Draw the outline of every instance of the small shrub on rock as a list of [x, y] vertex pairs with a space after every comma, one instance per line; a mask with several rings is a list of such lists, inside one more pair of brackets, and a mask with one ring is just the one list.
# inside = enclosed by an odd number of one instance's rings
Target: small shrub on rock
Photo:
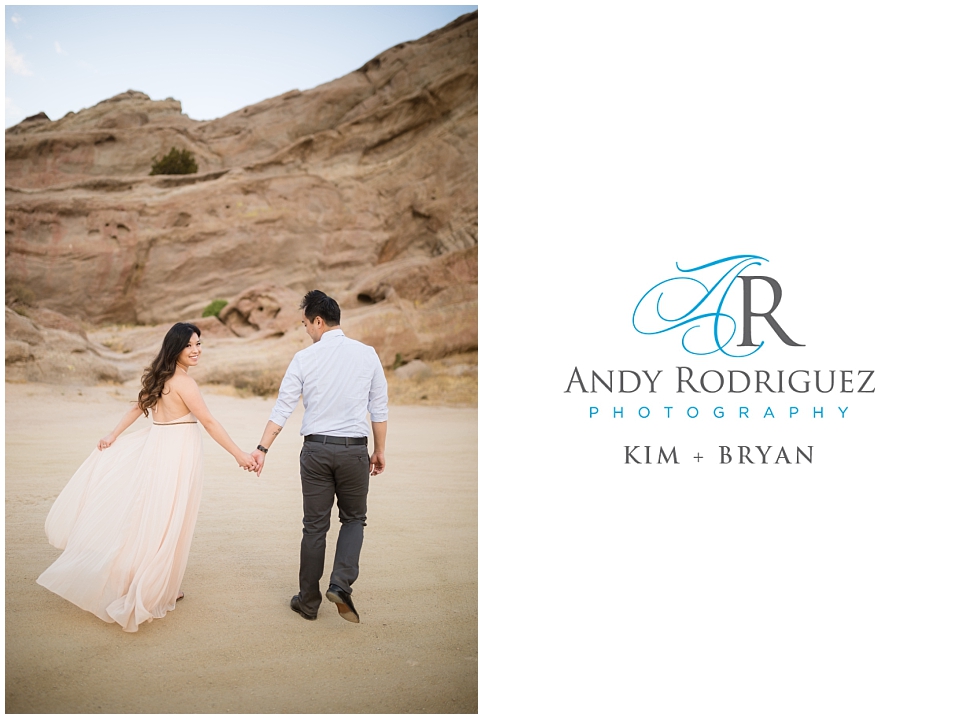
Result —
[[215, 299], [203, 310], [202, 317], [206, 317], [211, 316], [218, 317], [220, 312], [228, 303], [226, 300], [220, 299]]
[[182, 150], [174, 147], [161, 159], [154, 158], [150, 175], [180, 175], [197, 173], [198, 169], [193, 153], [185, 149]]

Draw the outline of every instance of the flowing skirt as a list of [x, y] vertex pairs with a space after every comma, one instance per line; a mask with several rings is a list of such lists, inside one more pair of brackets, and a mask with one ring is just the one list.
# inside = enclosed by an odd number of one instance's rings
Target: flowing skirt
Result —
[[112, 446], [102, 451], [95, 449], [67, 484], [50, 510], [44, 527], [50, 543], [64, 552], [36, 581], [43, 586], [107, 622], [116, 622], [127, 632], [136, 632], [139, 624], [161, 618], [175, 607], [196, 523], [202, 486], [202, 444], [200, 428], [191, 414], [172, 424], [157, 424], [117, 439]]

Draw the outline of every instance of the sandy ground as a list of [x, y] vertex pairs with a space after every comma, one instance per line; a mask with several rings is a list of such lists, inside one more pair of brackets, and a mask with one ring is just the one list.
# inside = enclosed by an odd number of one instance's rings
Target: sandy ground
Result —
[[[400, 406], [390, 407], [386, 473], [372, 479], [360, 577], [353, 590], [361, 625], [340, 620], [334, 606], [324, 601], [317, 621], [306, 621], [289, 609], [289, 598], [296, 592], [301, 524], [301, 499], [298, 474], [300, 408], [274, 444], [261, 478], [238, 469], [231, 457], [206, 435], [204, 496], [183, 587], [186, 598], [169, 614], [129, 634], [78, 608], [36, 584], [36, 578], [60, 553], [47, 543], [42, 524], [55, 497], [98, 440], [115, 425], [136, 390], [125, 387], [56, 387], [32, 384], [6, 384], [6, 711], [53, 713], [113, 712], [476, 713], [478, 708], [477, 557], [477, 409]], [[239, 444], [252, 447], [257, 443], [273, 402], [216, 393], [204, 392], [209, 406]], [[327, 572], [331, 564], [337, 522], [328, 536]]]

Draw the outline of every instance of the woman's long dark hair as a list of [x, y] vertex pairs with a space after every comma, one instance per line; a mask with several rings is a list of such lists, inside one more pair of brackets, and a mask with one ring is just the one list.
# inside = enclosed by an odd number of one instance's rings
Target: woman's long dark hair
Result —
[[160, 351], [149, 367], [145, 369], [142, 378], [142, 386], [138, 398], [138, 404], [145, 416], [149, 415], [148, 410], [157, 405], [162, 394], [165, 383], [173, 376], [176, 370], [176, 361], [181, 352], [188, 346], [193, 334], [199, 337], [201, 333], [198, 327], [190, 323], [178, 322], [169, 329], [164, 338]]

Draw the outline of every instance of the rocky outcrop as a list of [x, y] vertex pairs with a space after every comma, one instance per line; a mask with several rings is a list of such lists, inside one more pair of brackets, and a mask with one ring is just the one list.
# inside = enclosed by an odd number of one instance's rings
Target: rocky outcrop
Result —
[[89, 341], [82, 332], [71, 331], [71, 321], [65, 317], [49, 311], [39, 313], [38, 321], [19, 314], [8, 307], [5, 312], [5, 368], [7, 381], [36, 381], [60, 384], [64, 383], [91, 384], [120, 381], [122, 375], [116, 365], [100, 356], [104, 349]]
[[222, 309], [218, 316], [220, 322], [236, 336], [245, 337], [278, 337], [300, 324], [300, 314], [299, 307], [301, 296], [286, 288], [270, 284], [264, 284], [247, 289]]
[[[337, 298], [365, 341], [381, 341], [381, 358], [400, 352], [426, 358], [477, 345], [477, 13], [469, 14], [421, 39], [389, 49], [353, 73], [308, 91], [295, 90], [205, 123], [184, 116], [176, 99], [154, 100], [132, 90], [55, 121], [37, 115], [6, 131], [6, 275], [8, 304], [58, 312], [79, 326], [159, 325], [198, 316], [213, 299], [231, 300], [221, 326], [209, 325], [209, 330], [258, 341], [279, 337], [297, 326], [299, 297], [317, 287]], [[193, 151], [199, 166], [197, 175], [149, 176], [152, 160], [175, 146]]]
[[398, 296], [416, 303], [427, 303], [432, 300], [434, 304], [444, 304], [443, 300], [469, 296], [475, 299], [478, 270], [478, 252], [475, 246], [464, 250], [448, 253], [436, 258], [415, 257], [381, 264], [360, 275], [348, 286], [345, 299], [349, 304], [375, 304], [389, 297]]

